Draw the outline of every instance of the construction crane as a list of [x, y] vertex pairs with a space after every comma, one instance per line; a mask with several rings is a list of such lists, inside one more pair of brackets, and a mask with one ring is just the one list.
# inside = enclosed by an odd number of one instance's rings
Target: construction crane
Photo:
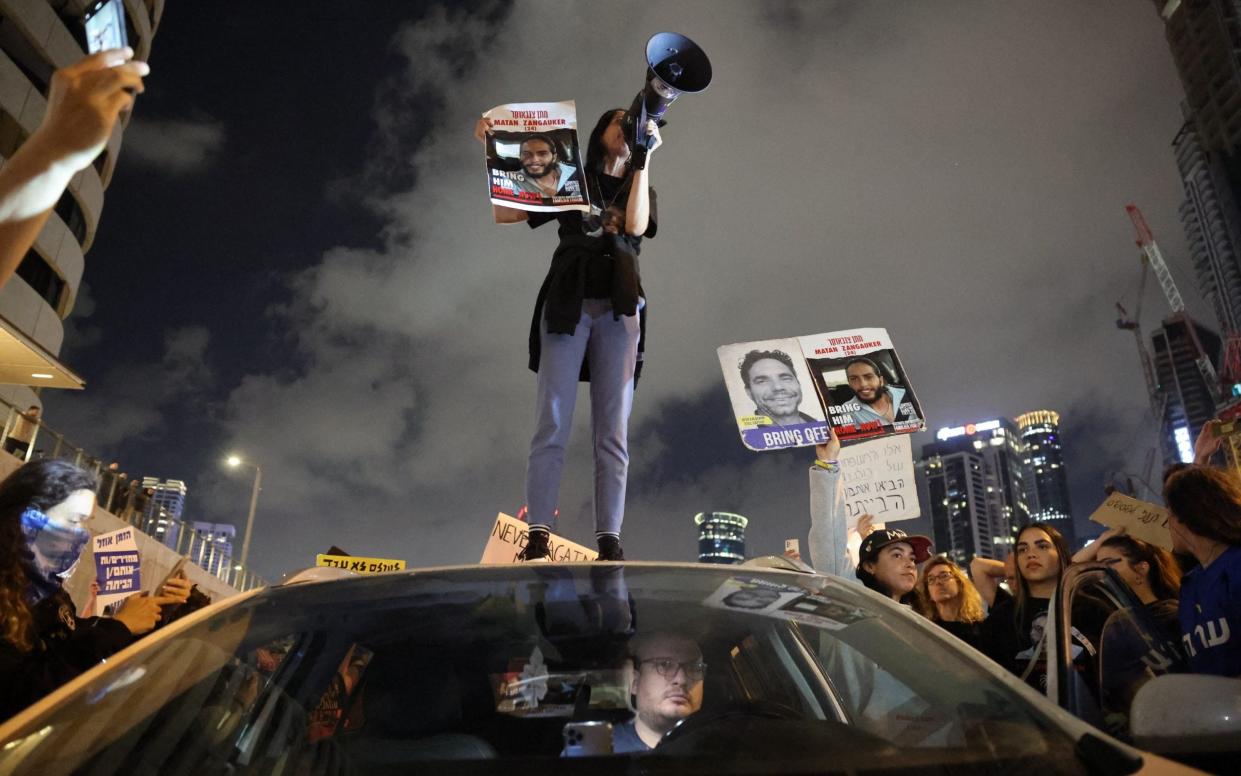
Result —
[[[1195, 363], [1214, 402], [1218, 405], [1222, 398], [1220, 379], [1198, 337], [1195, 325], [1186, 313], [1184, 302], [1150, 229], [1143, 215], [1135, 204], [1127, 204], [1126, 209], [1137, 231], [1137, 244], [1143, 253], [1144, 264], [1149, 266], [1158, 280], [1174, 316], [1179, 316], [1185, 325], [1195, 351]], [[1153, 371], [1148, 378], [1148, 386], [1153, 383]], [[1149, 363], [1149, 355], [1145, 360]]]
[[1148, 263], [1143, 256], [1141, 276], [1136, 299], [1135, 315], [1131, 318], [1126, 309], [1119, 301], [1115, 304], [1118, 314], [1116, 325], [1119, 329], [1130, 331], [1134, 334], [1142, 366], [1152, 413], [1157, 425], [1162, 423], [1166, 395], [1160, 390], [1149, 352], [1146, 347], [1140, 325], [1142, 305], [1146, 280], [1148, 273]]

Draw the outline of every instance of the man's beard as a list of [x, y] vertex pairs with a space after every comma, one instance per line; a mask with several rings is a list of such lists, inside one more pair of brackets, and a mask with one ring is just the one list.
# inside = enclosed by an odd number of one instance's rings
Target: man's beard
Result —
[[877, 403], [887, 394], [886, 386], [877, 389], [873, 398], [869, 400], [863, 398], [859, 393], [857, 397], [861, 402], [869, 405], [873, 405]]
[[527, 177], [535, 179], [541, 179], [546, 177], [552, 173], [557, 167], [554, 161], [543, 168], [543, 172], [539, 173], [532, 172], [529, 167], [523, 167], [523, 172]]

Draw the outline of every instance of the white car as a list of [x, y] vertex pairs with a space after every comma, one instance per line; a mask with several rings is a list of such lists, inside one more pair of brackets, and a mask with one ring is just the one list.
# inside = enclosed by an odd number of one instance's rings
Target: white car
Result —
[[[190, 774], [583, 773], [859, 773], [908, 771], [1007, 774], [1186, 773], [1191, 769], [1124, 744], [1059, 708], [930, 622], [852, 583], [824, 576], [750, 567], [630, 562], [581, 564], [525, 564], [428, 569], [265, 588], [218, 603], [147, 637], [0, 726], [0, 773]], [[699, 642], [706, 664], [703, 708], [673, 731], [648, 755], [611, 755], [604, 735], [582, 748], [581, 731], [601, 730], [630, 717], [628, 642], [634, 635], [656, 630], [679, 632]]]

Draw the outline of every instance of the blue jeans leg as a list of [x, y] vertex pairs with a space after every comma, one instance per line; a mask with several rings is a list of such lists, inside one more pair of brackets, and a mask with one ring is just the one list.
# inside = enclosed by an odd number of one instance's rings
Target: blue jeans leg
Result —
[[529, 524], [554, 527], [556, 506], [577, 395], [580, 370], [591, 334], [592, 318], [583, 312], [573, 335], [547, 333], [545, 321], [541, 323], [541, 345], [536, 387], [536, 408], [535, 429], [530, 448], [526, 477], [526, 494]]
[[609, 302], [601, 300], [586, 300], [585, 309], [592, 317], [591, 333], [587, 350], [591, 378], [590, 387], [595, 473], [595, 514], [596, 532], [620, 533], [623, 520], [629, 460], [627, 441], [628, 424], [633, 402], [634, 380], [640, 329], [638, 316], [622, 316], [615, 321]]

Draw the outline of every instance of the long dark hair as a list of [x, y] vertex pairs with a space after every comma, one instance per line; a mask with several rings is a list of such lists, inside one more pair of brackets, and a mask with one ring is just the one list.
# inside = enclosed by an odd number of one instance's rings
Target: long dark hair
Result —
[[[893, 591], [889, 590], [873, 573], [864, 569], [862, 563], [855, 568], [855, 575], [859, 581], [866, 587], [879, 593], [885, 597], [891, 599]], [[899, 599], [899, 603], [911, 605], [912, 606], [916, 604], [916, 590], [912, 590]]]
[[[1014, 554], [1016, 554], [1016, 544], [1021, 541], [1021, 536], [1026, 532], [1033, 529], [1041, 530], [1049, 537], [1058, 554], [1059, 576], [1063, 575], [1071, 561], [1071, 555], [1067, 542], [1061, 533], [1053, 525], [1043, 522], [1033, 522], [1022, 527], [1015, 538], [1014, 545]], [[1023, 621], [1025, 609], [1032, 596], [1029, 589], [1029, 585], [1022, 573], [1019, 558], [1014, 557], [1014, 562], [1016, 566], [1016, 583], [1014, 593], [1015, 604], [1014, 611], [1015, 616], [1014, 623], [1020, 634]]]
[[1241, 546], [1241, 483], [1235, 475], [1207, 466], [1194, 465], [1175, 472], [1165, 481], [1163, 494], [1166, 505], [1173, 515], [1195, 535], [1231, 546]]
[[1145, 580], [1158, 600], [1178, 599], [1181, 582], [1181, 572], [1170, 552], [1159, 547], [1127, 535], [1117, 535], [1107, 539], [1099, 546], [1117, 548], [1128, 563], [1132, 566], [1145, 561], [1149, 567]]
[[615, 108], [604, 112], [597, 122], [589, 137], [587, 147], [585, 165], [588, 170], [596, 174], [602, 172], [603, 161], [606, 156], [607, 152], [602, 143], [602, 137], [606, 129], [610, 125], [615, 114], [619, 112], [624, 112], [625, 108]]
[[25, 651], [31, 650], [31, 612], [25, 600], [29, 582], [25, 569], [29, 553], [21, 528], [21, 514], [30, 507], [44, 512], [67, 499], [74, 493], [81, 490], [97, 491], [98, 483], [93, 474], [65, 461], [48, 459], [30, 462], [17, 469], [0, 483], [0, 638]]

